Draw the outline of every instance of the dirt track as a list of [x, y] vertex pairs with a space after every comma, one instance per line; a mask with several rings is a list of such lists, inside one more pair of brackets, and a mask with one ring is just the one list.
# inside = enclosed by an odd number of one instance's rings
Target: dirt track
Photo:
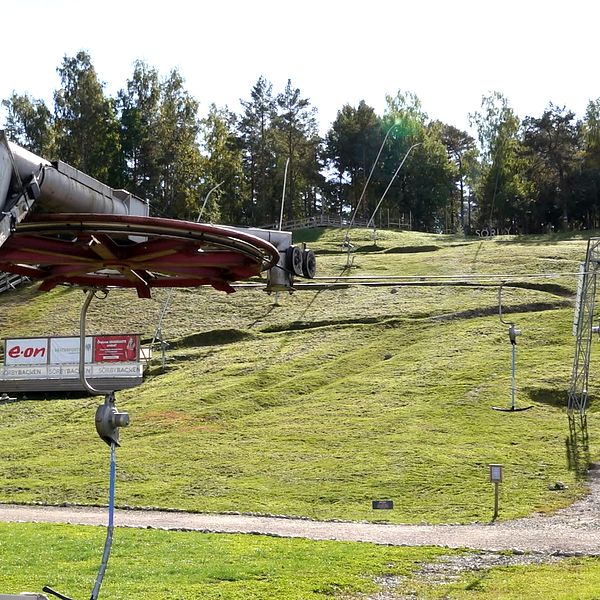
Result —
[[[575, 554], [600, 555], [600, 469], [590, 470], [590, 495], [550, 517], [536, 516], [513, 521], [490, 524], [448, 525], [394, 525], [348, 522], [320, 522], [291, 518], [133, 510], [117, 510], [115, 516], [116, 526], [230, 533], [250, 533], [289, 537], [300, 537], [319, 540], [360, 541], [391, 545], [461, 547], [491, 551], [514, 550], [520, 552], [569, 555]], [[0, 505], [0, 520], [15, 522], [54, 522], [103, 526], [106, 522], [106, 510], [101, 508]]]

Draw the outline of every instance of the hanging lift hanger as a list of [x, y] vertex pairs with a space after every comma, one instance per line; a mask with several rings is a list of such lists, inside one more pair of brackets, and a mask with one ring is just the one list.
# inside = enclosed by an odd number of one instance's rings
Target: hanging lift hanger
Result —
[[499, 318], [502, 324], [509, 326], [508, 333], [511, 344], [512, 350], [511, 372], [512, 376], [511, 381], [511, 404], [508, 408], [492, 406], [493, 410], [504, 412], [518, 412], [528, 410], [534, 407], [533, 405], [517, 408], [516, 403], [516, 355], [517, 337], [522, 332], [516, 328], [516, 324], [513, 322], [508, 322], [503, 319], [502, 310], [502, 290], [505, 282], [501, 282], [498, 292]]

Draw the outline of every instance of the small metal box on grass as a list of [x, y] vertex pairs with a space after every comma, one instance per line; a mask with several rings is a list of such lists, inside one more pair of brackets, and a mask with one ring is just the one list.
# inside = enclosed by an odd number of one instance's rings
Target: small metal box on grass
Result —
[[494, 483], [498, 483], [502, 482], [503, 476], [503, 466], [499, 464], [489, 464], [490, 476], [490, 482]]
[[393, 501], [391, 500], [376, 500], [372, 501], [372, 509], [375, 510], [386, 510], [393, 509]]

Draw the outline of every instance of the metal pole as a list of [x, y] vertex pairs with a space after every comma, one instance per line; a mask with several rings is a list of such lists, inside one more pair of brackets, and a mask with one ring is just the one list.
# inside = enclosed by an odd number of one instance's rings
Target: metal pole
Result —
[[512, 410], [514, 410], [516, 406], [516, 344], [512, 344], [512, 374], [511, 399], [512, 397], [511, 404]]
[[209, 197], [212, 193], [214, 191], [220, 187], [222, 185], [223, 185], [224, 181], [218, 184], [211, 189], [206, 196], [196, 221], [198, 224], [198, 221], [199, 223], [207, 203]]
[[407, 158], [412, 150], [416, 147], [423, 144], [420, 142], [415, 144], [414, 144], [409, 148], [400, 164], [391, 179], [387, 187], [377, 205], [367, 225], [367, 229], [370, 226], [377, 212], [387, 193], [401, 169]]
[[95, 600], [98, 598], [100, 589], [107, 566], [111, 550], [114, 526], [115, 483], [116, 477], [116, 445], [113, 441], [110, 446], [110, 469], [109, 492], [109, 510], [107, 532], [101, 563], [94, 587], [91, 594], [90, 600]]
[[368, 185], [370, 181], [376, 165], [379, 159], [384, 146], [392, 130], [401, 123], [394, 123], [388, 130], [380, 147], [378, 153], [370, 171], [368, 178], [364, 186], [360, 197], [358, 201], [353, 215], [348, 226], [348, 232], [353, 224], [359, 208], [361, 203], [363, 199]]
[[79, 361], [79, 377], [82, 384], [86, 390], [95, 395], [107, 394], [107, 391], [102, 391], [95, 388], [88, 382], [85, 372], [85, 339], [86, 317], [89, 306], [97, 290], [91, 289], [93, 290], [88, 290], [87, 295], [80, 313], [80, 338]]
[[495, 485], [494, 504], [494, 509], [493, 520], [496, 520], [499, 514], [499, 482], [497, 481], [493, 484]]
[[152, 348], [158, 338], [162, 341], [162, 324], [172, 299], [174, 291], [174, 288], [170, 288], [169, 292], [162, 305], [159, 314], [159, 318], [157, 326], [152, 340], [150, 346]]
[[281, 231], [282, 227], [284, 211], [285, 198], [285, 194], [287, 179], [287, 175], [290, 159], [288, 156], [286, 163], [284, 173], [284, 180], [282, 194], [281, 209], [280, 214], [279, 227], [279, 231]]

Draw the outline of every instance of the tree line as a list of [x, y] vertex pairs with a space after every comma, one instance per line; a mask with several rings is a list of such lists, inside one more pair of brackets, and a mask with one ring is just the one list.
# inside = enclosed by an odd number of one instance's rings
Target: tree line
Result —
[[405, 223], [418, 230], [475, 232], [477, 228], [526, 233], [568, 229], [600, 227], [600, 99], [590, 101], [583, 119], [578, 120], [572, 110], [550, 104], [540, 117], [519, 118], [501, 93], [495, 92], [483, 97], [480, 110], [468, 116], [477, 139], [464, 130], [428, 117], [415, 93], [399, 91], [387, 97], [382, 116], [362, 100], [357, 106], [343, 105], [325, 137], [319, 134], [316, 109], [289, 80], [283, 90], [275, 94], [272, 84], [261, 75], [237, 112], [212, 104], [204, 117], [199, 117], [199, 102], [185, 89], [185, 81], [176, 68], [165, 76], [141, 60], [134, 63], [132, 75], [115, 97], [108, 96], [87, 52], [81, 51], [74, 57], [65, 56], [57, 70], [60, 82], [50, 109], [43, 100], [15, 92], [1, 103], [7, 111], [4, 127], [11, 140], [46, 158], [58, 158], [113, 187], [122, 188], [150, 201], [153, 215], [228, 224], [261, 226], [278, 222], [283, 197], [285, 220], [324, 215], [349, 220], [353, 218], [368, 219], [376, 226]]

